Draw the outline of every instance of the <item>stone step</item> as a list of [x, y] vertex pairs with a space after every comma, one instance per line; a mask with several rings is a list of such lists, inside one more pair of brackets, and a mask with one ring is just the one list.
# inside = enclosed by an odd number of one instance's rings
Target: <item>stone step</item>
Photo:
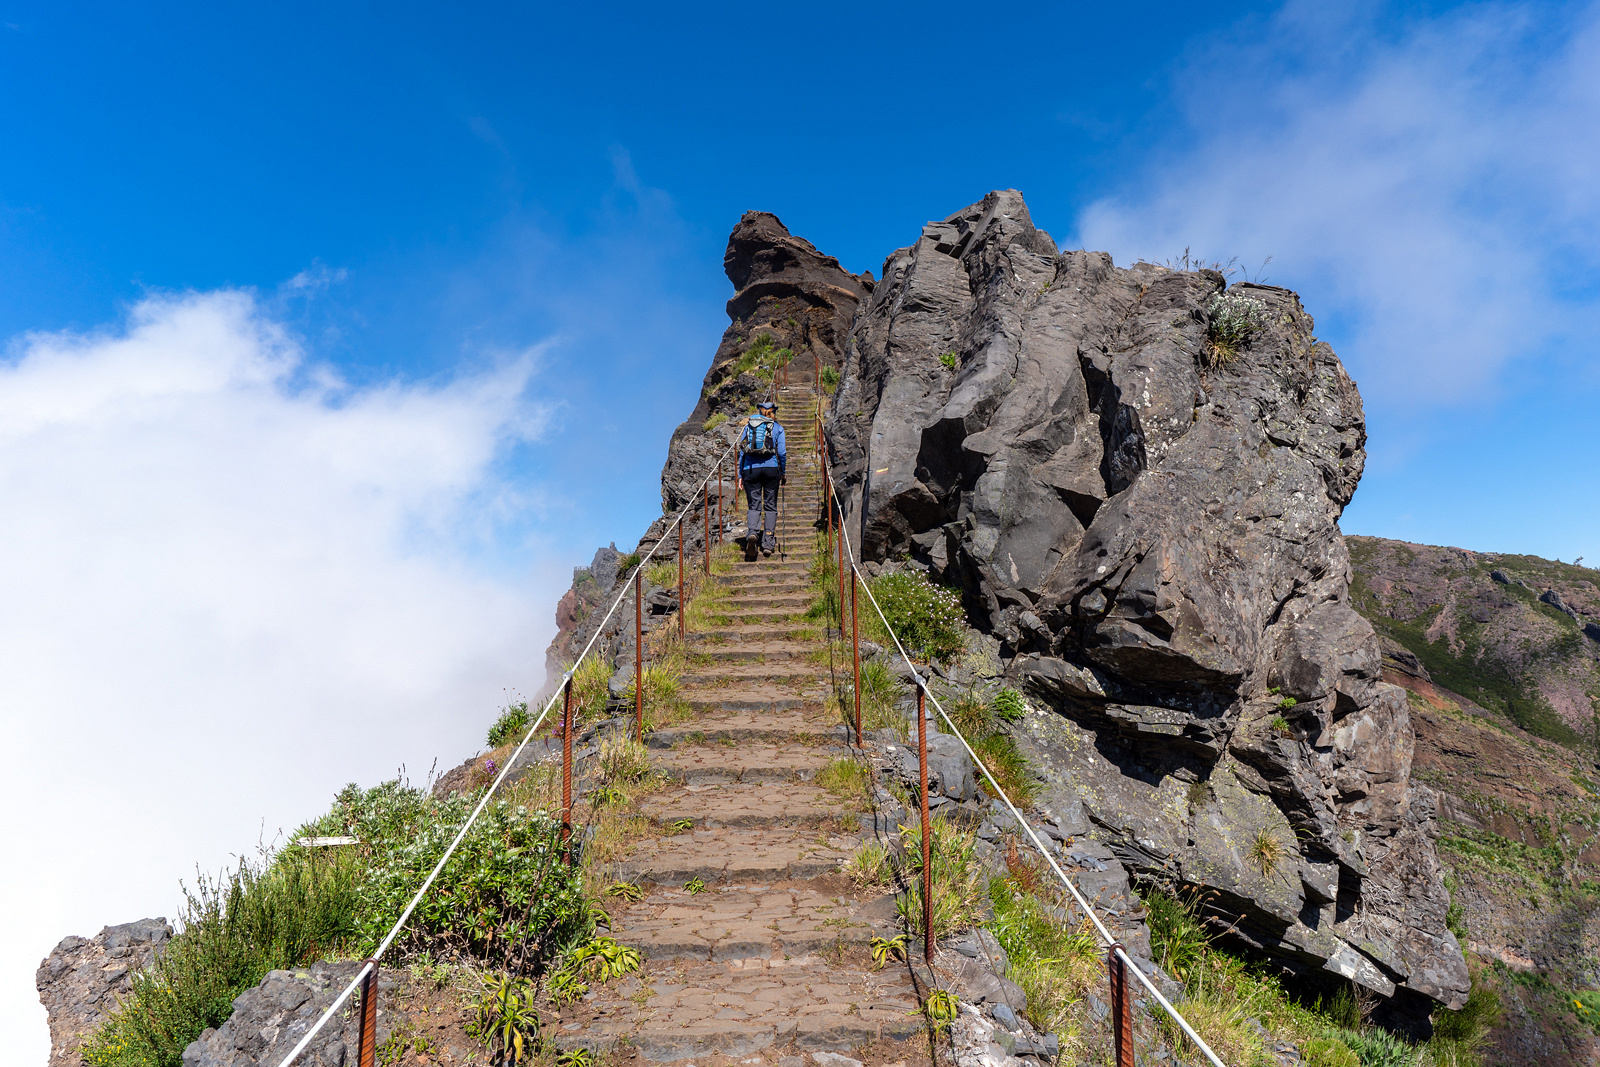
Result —
[[783, 663], [797, 660], [808, 661], [809, 656], [822, 646], [813, 642], [786, 644], [770, 642], [766, 643], [701, 647], [695, 654], [702, 657], [711, 665]]
[[848, 755], [848, 749], [838, 745], [821, 745], [785, 738], [781, 741], [746, 739], [696, 740], [692, 731], [689, 738], [667, 750], [657, 753], [651, 762], [659, 769], [669, 771], [674, 779], [691, 785], [766, 784], [781, 782], [809, 781], [831, 761]]
[[695, 632], [688, 635], [688, 641], [700, 651], [707, 651], [743, 640], [798, 641], [813, 641], [821, 636], [821, 631], [815, 626], [797, 626], [746, 624], [719, 627], [715, 630]]
[[708, 711], [691, 723], [659, 729], [651, 733], [647, 743], [651, 749], [669, 749], [679, 745], [748, 741], [779, 743], [795, 739], [842, 742], [846, 735], [844, 726], [814, 703], [803, 705], [797, 701], [790, 707], [746, 709], [717, 709]]
[[815, 878], [838, 872], [860, 846], [863, 839], [853, 834], [819, 835], [815, 830], [722, 828], [690, 831], [666, 837], [648, 839], [631, 846], [614, 870], [616, 879], [641, 884], [650, 883], [677, 888], [697, 877], [709, 885], [766, 883]]
[[842, 970], [819, 954], [787, 958], [748, 957], [724, 962], [666, 961], [646, 965], [645, 973], [598, 987], [595, 998], [566, 1006], [546, 1030], [561, 1051], [583, 1046], [596, 1051], [613, 1048], [623, 1038], [645, 1063], [674, 1063], [686, 1061], [728, 1062], [762, 1053], [766, 1063], [777, 1064], [785, 1054], [819, 1051], [853, 1051], [878, 1041], [900, 1041], [924, 1033], [916, 993], [905, 967]]
[[743, 665], [736, 663], [714, 664], [697, 667], [681, 676], [680, 683], [684, 686], [709, 691], [721, 683], [726, 687], [743, 680], [756, 680], [778, 683], [817, 679], [823, 669], [820, 664], [791, 659], [787, 661], [754, 665]]
[[846, 813], [840, 801], [824, 790], [808, 783], [758, 783], [722, 785], [690, 785], [669, 787], [647, 797], [639, 805], [640, 813], [662, 827], [688, 820], [693, 828], [743, 827], [747, 828], [792, 827], [847, 829], [850, 822], [860, 823], [853, 813]]
[[804, 610], [791, 607], [745, 608], [720, 612], [719, 617], [728, 618], [727, 627], [736, 630], [746, 626], [788, 625], [799, 626], [816, 625], [813, 621], [807, 619]]
[[702, 716], [721, 712], [750, 713], [772, 712], [803, 707], [814, 702], [793, 692], [769, 686], [737, 686], [684, 694], [690, 708]]
[[727, 605], [736, 612], [748, 608], [771, 607], [782, 607], [791, 610], [802, 610], [810, 604], [811, 597], [807, 594], [795, 593], [763, 594], [735, 594], [727, 598]]
[[883, 936], [896, 921], [893, 896], [880, 896], [860, 903], [838, 896], [834, 886], [812, 880], [763, 886], [713, 885], [693, 894], [680, 887], [658, 889], [637, 902], [610, 907], [612, 937], [637, 949], [650, 962], [681, 959], [710, 962], [790, 957], [817, 953], [834, 947], [866, 944], [875, 936]]

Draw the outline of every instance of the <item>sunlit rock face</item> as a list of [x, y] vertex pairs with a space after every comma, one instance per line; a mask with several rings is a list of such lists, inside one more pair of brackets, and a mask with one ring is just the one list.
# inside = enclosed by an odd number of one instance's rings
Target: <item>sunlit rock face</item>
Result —
[[[1104, 252], [1059, 252], [1015, 191], [1000, 192], [924, 229], [915, 243], [891, 254], [843, 344], [844, 374], [827, 422], [854, 537], [869, 561], [908, 556], [938, 580], [961, 587], [970, 619], [1001, 639], [1012, 679], [1057, 713], [1022, 738], [1056, 790], [1081, 795], [1099, 834], [1138, 875], [1193, 886], [1239, 938], [1305, 975], [1343, 975], [1386, 996], [1396, 1017], [1425, 1015], [1435, 1000], [1459, 1007], [1469, 987], [1462, 951], [1444, 925], [1448, 901], [1434, 847], [1435, 795], [1409, 779], [1413, 740], [1404, 692], [1381, 681], [1381, 653], [1372, 629], [1349, 605], [1350, 562], [1337, 522], [1363, 471], [1365, 429], [1359, 392], [1290, 290], [1227, 281], [1217, 271], [1115, 266]], [[1224, 291], [1259, 302], [1260, 325], [1229, 353], [1216, 347], [1212, 300]]]

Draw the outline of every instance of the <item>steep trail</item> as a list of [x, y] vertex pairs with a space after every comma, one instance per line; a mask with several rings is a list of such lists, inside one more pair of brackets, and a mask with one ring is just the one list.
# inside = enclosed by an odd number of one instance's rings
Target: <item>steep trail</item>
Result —
[[611, 907], [613, 937], [644, 955], [644, 970], [564, 1010], [556, 1029], [561, 1044], [609, 1045], [621, 1038], [651, 1062], [754, 1056], [773, 1063], [811, 1051], [843, 1051], [919, 1032], [918, 999], [904, 964], [873, 970], [868, 946], [872, 937], [899, 933], [892, 893], [856, 889], [840, 869], [870, 834], [852, 803], [815, 783], [829, 763], [851, 758], [846, 728], [826, 707], [830, 689], [827, 648], [806, 616], [819, 484], [809, 412], [815, 399], [808, 385], [783, 390], [781, 414], [788, 414], [789, 477], [778, 533], [784, 554], [734, 566], [724, 577], [727, 612], [690, 637], [693, 665], [680, 682], [694, 718], [649, 736], [651, 763], [675, 782], [642, 802], [641, 811], [662, 833], [634, 845], [619, 865], [616, 877], [645, 887], [644, 899]]

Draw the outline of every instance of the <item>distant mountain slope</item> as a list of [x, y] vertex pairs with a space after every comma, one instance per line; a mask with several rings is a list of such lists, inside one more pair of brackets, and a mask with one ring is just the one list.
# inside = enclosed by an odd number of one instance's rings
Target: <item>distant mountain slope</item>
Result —
[[1384, 680], [1407, 688], [1416, 745], [1411, 777], [1440, 791], [1438, 855], [1447, 873], [1452, 929], [1486, 968], [1478, 977], [1497, 991], [1507, 1012], [1487, 1051], [1490, 1064], [1561, 1066], [1600, 1063], [1600, 1040], [1570, 1006], [1573, 992], [1600, 987], [1600, 732], [1600, 572], [1531, 556], [1493, 554], [1353, 536], [1345, 538], [1353, 564], [1352, 603], [1375, 627], [1385, 648]]
[[[1355, 573], [1351, 588], [1352, 603], [1376, 628], [1391, 654], [1396, 644], [1415, 656], [1431, 680], [1508, 719], [1537, 736], [1600, 753], [1600, 571], [1532, 556], [1485, 553], [1350, 535], [1346, 540]], [[1404, 669], [1404, 657], [1390, 656], [1391, 664]]]

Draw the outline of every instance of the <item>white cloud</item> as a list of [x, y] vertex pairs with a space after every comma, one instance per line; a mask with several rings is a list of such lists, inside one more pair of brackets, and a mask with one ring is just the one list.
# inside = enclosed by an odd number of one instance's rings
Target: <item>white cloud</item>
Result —
[[151, 297], [113, 331], [22, 337], [0, 361], [0, 728], [5, 731], [1, 902], [13, 923], [0, 951], [0, 1030], [18, 1058], [43, 1059], [46, 1035], [32, 985], [34, 967], [59, 937], [157, 913], [175, 917], [178, 880], [225, 860], [325, 809], [339, 784], [388, 778], [403, 761], [420, 778], [435, 755], [451, 763], [471, 753], [507, 688], [530, 692], [540, 686], [557, 575], [525, 544], [504, 548], [491, 516], [527, 502], [528, 492], [502, 476], [504, 450], [539, 433], [545, 413], [525, 396], [536, 358], [531, 352], [446, 382], [351, 388], [314, 364], [246, 292]]
[[1131, 187], [1084, 210], [1075, 242], [1113, 252], [1121, 262], [1141, 257], [1159, 262], [1189, 246], [1221, 259], [1235, 254], [1251, 267], [1272, 254], [1271, 280], [1307, 292], [1315, 313], [1337, 315], [1349, 340], [1341, 351], [1368, 393], [1403, 407], [1481, 397], [1519, 358], [1594, 342], [1595, 294], [1587, 283], [1600, 243], [1600, 140], [1600, 15], [1594, 7], [1471, 5], [1434, 20], [1387, 20], [1403, 29], [1390, 35], [1375, 18], [1321, 5], [1290, 4], [1277, 16], [1199, 51], [1175, 84], [1190, 121], [1185, 143], [1159, 152]]

